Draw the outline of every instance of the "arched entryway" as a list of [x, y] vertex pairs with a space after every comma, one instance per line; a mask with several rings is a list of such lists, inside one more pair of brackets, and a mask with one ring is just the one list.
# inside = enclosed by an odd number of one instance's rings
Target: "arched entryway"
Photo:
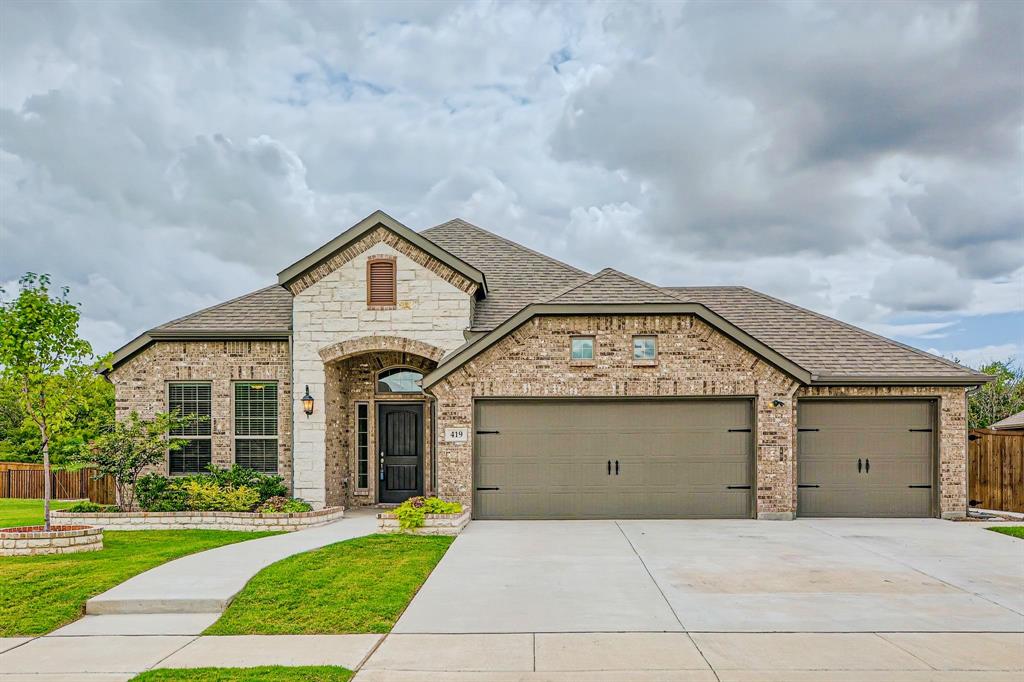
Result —
[[397, 337], [365, 337], [332, 345], [320, 351], [326, 374], [325, 401], [326, 418], [325, 469], [327, 505], [361, 506], [382, 503], [397, 503], [409, 497], [433, 493], [433, 443], [431, 398], [422, 391], [418, 383], [422, 376], [435, 368], [444, 351], [424, 343]]

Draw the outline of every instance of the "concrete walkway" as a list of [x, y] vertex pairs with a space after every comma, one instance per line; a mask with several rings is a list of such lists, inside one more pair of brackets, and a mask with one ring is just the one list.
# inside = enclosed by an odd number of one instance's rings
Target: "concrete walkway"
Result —
[[316, 528], [236, 543], [186, 556], [151, 569], [87, 601], [86, 613], [93, 616], [135, 614], [208, 614], [205, 618], [197, 615], [192, 618], [121, 619], [125, 626], [120, 627], [100, 618], [84, 619], [52, 634], [197, 634], [207, 627], [254, 575], [264, 568], [289, 556], [376, 532], [376, 510], [356, 510], [347, 513], [344, 519]]

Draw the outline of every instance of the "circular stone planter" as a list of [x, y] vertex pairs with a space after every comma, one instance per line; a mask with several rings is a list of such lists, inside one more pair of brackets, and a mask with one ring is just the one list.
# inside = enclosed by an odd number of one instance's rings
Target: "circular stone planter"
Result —
[[0, 556], [20, 556], [54, 554], [64, 554], [93, 551], [103, 550], [103, 528], [85, 525], [52, 525], [49, 531], [43, 530], [43, 526], [31, 526], [0, 529]]
[[210, 512], [211, 511], [93, 513], [58, 511], [51, 512], [51, 520], [62, 523], [98, 526], [110, 531], [175, 530], [225, 530], [248, 531], [295, 531], [326, 524], [344, 517], [344, 507], [330, 507], [324, 509], [298, 513]]

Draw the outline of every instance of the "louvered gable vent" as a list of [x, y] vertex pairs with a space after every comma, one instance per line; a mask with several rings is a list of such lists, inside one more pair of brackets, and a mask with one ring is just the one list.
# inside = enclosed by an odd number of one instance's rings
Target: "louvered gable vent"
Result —
[[367, 261], [367, 305], [378, 305], [383, 306], [396, 305], [396, 260], [385, 258], [376, 258]]

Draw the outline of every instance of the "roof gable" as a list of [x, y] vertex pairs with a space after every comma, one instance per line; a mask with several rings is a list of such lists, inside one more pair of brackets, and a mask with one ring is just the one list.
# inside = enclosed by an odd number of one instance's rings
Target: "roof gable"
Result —
[[680, 299], [666, 291], [648, 283], [610, 268], [605, 268], [596, 274], [559, 292], [544, 302], [549, 303], [576, 304], [639, 303], [677, 303]]
[[480, 296], [487, 295], [487, 282], [483, 272], [392, 218], [379, 209], [302, 259], [291, 265], [278, 273], [278, 283], [296, 294], [334, 270], [356, 254], [345, 254], [346, 250], [354, 246], [377, 230], [384, 230], [407, 242], [423, 253], [439, 262], [472, 283]]

